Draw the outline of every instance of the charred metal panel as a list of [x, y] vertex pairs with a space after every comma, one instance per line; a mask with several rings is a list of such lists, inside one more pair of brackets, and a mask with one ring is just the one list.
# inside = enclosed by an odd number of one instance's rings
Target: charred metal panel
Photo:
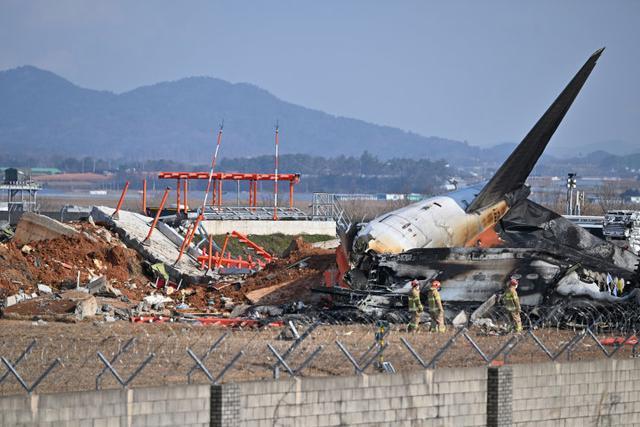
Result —
[[621, 274], [634, 272], [639, 259], [636, 255], [613, 244], [597, 237], [554, 212], [530, 200], [525, 200], [512, 207], [502, 220], [498, 228], [500, 236], [508, 247], [540, 249], [572, 257], [583, 264], [599, 269], [607, 269], [612, 273], [617, 273]]
[[400, 283], [413, 278], [424, 279], [438, 278], [442, 283], [441, 295], [444, 301], [457, 302], [484, 302], [494, 294], [501, 293], [508, 278], [514, 275], [520, 277], [519, 293], [523, 305], [538, 305], [570, 263], [556, 258], [550, 254], [521, 249], [492, 248], [488, 249], [472, 248], [454, 248], [450, 249], [416, 249], [397, 255], [380, 256], [378, 267], [383, 270], [390, 281]]

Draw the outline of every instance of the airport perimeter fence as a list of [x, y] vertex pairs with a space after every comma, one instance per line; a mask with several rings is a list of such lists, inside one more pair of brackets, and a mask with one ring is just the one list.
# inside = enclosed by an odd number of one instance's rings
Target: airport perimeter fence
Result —
[[640, 355], [640, 348], [634, 330], [613, 332], [599, 317], [586, 326], [569, 328], [542, 322], [532, 325], [526, 317], [527, 328], [521, 333], [507, 332], [507, 323], [499, 330], [475, 326], [455, 328], [449, 324], [446, 334], [429, 332], [426, 324], [418, 333], [409, 333], [404, 326], [379, 322], [375, 325], [351, 325], [333, 326], [287, 322], [284, 327], [273, 328], [229, 330], [214, 327], [177, 324], [167, 325], [150, 325], [129, 333], [115, 333], [111, 330], [99, 330], [73, 337], [44, 331], [38, 336], [23, 334], [0, 340], [0, 395], [168, 385], [168, 384], [236, 382], [249, 380], [307, 376], [349, 375], [381, 372], [389, 374], [408, 370], [553, 361], [557, 362], [603, 358], [631, 358]]

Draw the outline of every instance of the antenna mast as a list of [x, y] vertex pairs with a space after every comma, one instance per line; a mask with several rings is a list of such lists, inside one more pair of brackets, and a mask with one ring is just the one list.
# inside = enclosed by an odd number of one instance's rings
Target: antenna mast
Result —
[[278, 201], [278, 168], [279, 146], [278, 140], [279, 132], [279, 126], [277, 121], [275, 129], [275, 166], [274, 189], [274, 206], [273, 221], [278, 219], [277, 215]]
[[208, 181], [206, 189], [200, 214], [204, 216], [207, 200], [211, 185], [214, 171], [221, 143], [222, 133], [223, 133], [224, 119], [220, 125], [217, 139], [217, 143], [212, 162], [209, 175], [208, 177]]

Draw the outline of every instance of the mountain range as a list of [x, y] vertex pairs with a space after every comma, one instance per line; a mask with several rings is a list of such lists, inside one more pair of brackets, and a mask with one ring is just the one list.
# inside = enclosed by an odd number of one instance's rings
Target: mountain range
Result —
[[0, 72], [0, 150], [7, 155], [121, 158], [140, 160], [153, 159], [169, 159], [186, 162], [206, 163], [214, 147], [219, 122], [225, 120], [222, 154], [226, 157], [248, 157], [273, 153], [274, 125], [279, 122], [281, 152], [306, 154], [333, 157], [340, 155], [360, 156], [364, 150], [382, 159], [397, 157], [443, 159], [461, 166], [480, 162], [501, 160], [511, 152], [515, 144], [501, 144], [484, 149], [459, 141], [433, 136], [423, 136], [396, 128], [368, 123], [360, 120], [336, 116], [283, 101], [261, 88], [245, 83], [234, 84], [212, 77], [193, 77], [141, 87], [121, 94], [82, 88], [51, 72], [30, 65]]

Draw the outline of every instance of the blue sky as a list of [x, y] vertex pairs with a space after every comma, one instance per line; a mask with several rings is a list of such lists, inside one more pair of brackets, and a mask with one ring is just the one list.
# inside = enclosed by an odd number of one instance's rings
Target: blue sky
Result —
[[444, 1], [220, 1], [25, 1], [3, 0], [0, 4], [0, 70], [28, 64], [51, 70], [84, 87], [122, 92], [138, 86], [195, 75], [208, 75], [231, 81], [253, 83], [290, 102], [336, 114], [398, 127], [422, 134], [452, 138], [483, 146], [520, 140], [591, 53], [601, 46], [608, 47], [552, 143], [563, 148], [614, 140], [636, 143], [640, 132], [640, 48], [640, 1], [535, 1]]

